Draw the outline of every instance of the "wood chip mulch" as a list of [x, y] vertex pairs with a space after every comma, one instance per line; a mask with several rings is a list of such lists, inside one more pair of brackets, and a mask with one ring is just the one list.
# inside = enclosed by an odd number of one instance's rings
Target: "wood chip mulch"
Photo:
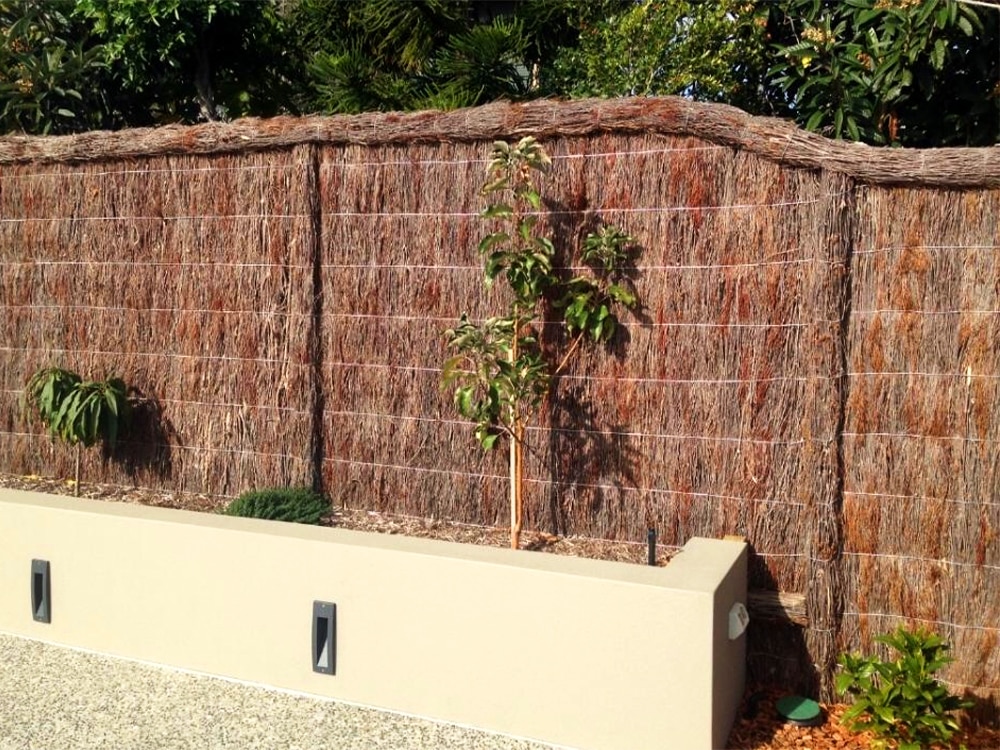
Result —
[[[872, 750], [872, 737], [853, 733], [839, 722], [846, 705], [823, 705], [825, 723], [808, 729], [787, 724], [776, 714], [775, 703], [782, 693], [772, 688], [750, 688], [729, 739], [728, 750]], [[505, 547], [509, 546], [509, 531], [503, 528], [479, 526], [430, 519], [395, 516], [371, 511], [339, 508], [325, 520], [328, 525], [354, 530], [430, 538], [463, 543]], [[646, 564], [646, 544], [554, 536], [543, 532], [525, 531], [522, 535], [522, 549], [600, 559]], [[228, 499], [204, 494], [174, 492], [81, 482], [79, 496], [89, 498], [203, 512], [216, 512], [227, 504]], [[75, 487], [72, 480], [0, 474], [0, 487], [73, 496]], [[956, 738], [950, 747], [971, 750], [1000, 750], [1000, 729], [980, 728], [968, 730]], [[656, 564], [665, 565], [677, 550], [659, 547]]]
[[[843, 704], [822, 705], [824, 722], [818, 727], [799, 727], [786, 723], [778, 716], [775, 706], [782, 693], [772, 688], [750, 688], [744, 701], [740, 715], [731, 732], [727, 750], [872, 750], [874, 738], [867, 734], [855, 734], [841, 723], [841, 717], [848, 706]], [[974, 750], [1000, 750], [1000, 730], [983, 727], [968, 727], [962, 734], [954, 737], [948, 748]]]

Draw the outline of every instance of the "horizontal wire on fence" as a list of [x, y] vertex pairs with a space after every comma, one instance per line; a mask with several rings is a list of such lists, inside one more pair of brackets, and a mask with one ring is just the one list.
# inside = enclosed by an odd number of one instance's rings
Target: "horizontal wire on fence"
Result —
[[885, 553], [873, 553], [849, 551], [845, 550], [841, 553], [845, 557], [851, 557], [896, 560], [904, 562], [925, 563], [932, 563], [940, 566], [979, 569], [1000, 571], [1000, 565], [972, 563], [949, 560], [908, 555], [897, 555]]
[[754, 550], [752, 554], [757, 557], [766, 558], [807, 558], [809, 553], [803, 552], [779, 553], [767, 552], [762, 552]]
[[[127, 356], [175, 359], [200, 359], [208, 361], [224, 361], [245, 362], [267, 364], [283, 364], [295, 367], [311, 368], [312, 364], [308, 362], [295, 362], [289, 359], [249, 358], [202, 354], [185, 354], [169, 352], [138, 352], [130, 351]], [[49, 354], [55, 353], [100, 356], [122, 357], [124, 353], [98, 350], [53, 348], [21, 347], [0, 347], [0, 352], [21, 353], [34, 353], [39, 352]]]
[[941, 497], [936, 497], [916, 495], [888, 494], [889, 493], [866, 492], [844, 489], [843, 494], [857, 497], [874, 498], [886, 498], [919, 501], [920, 502], [942, 502], [950, 504], [956, 504], [974, 506], [996, 506], [1000, 507], [1000, 502], [989, 500], [970, 500]]
[[[683, 328], [736, 328], [759, 329], [788, 328], [802, 328], [816, 324], [812, 322], [775, 323], [769, 322], [736, 322], [728, 323], [706, 322], [644, 322], [636, 325], [640, 328], [674, 327]], [[433, 322], [437, 324], [456, 323], [457, 317], [390, 315], [382, 315], [358, 313], [324, 313], [322, 317], [326, 318], [356, 320], [382, 320], [404, 322]], [[565, 322], [554, 320], [536, 320], [533, 324], [551, 326], [562, 326]], [[474, 323], [482, 323], [483, 319], [469, 319]], [[839, 322], [837, 321], [818, 321], [822, 322]]]
[[[662, 265], [630, 264], [621, 266], [622, 270], [651, 271], [720, 270], [777, 266], [799, 265], [818, 263], [828, 265], [839, 265], [840, 261], [830, 261], [810, 259], [793, 259], [789, 260], [722, 264], [666, 264]], [[460, 265], [438, 264], [369, 263], [368, 263], [321, 263], [320, 267], [324, 269], [407, 270], [419, 270], [424, 271], [435, 270], [450, 271], [455, 270], [483, 272], [483, 264], [464, 264]], [[581, 265], [553, 266], [553, 271], [575, 271], [590, 270], [591, 266]]]
[[912, 621], [925, 624], [940, 625], [966, 630], [978, 630], [990, 632], [1000, 632], [1000, 627], [993, 627], [981, 625], [977, 625], [963, 624], [946, 621], [907, 616], [899, 614], [872, 612], [860, 612], [847, 610], [842, 613], [845, 617], [849, 616], [854, 617], [869, 617], [883, 619], [892, 619]]
[[[120, 439], [121, 444], [152, 448], [163, 448], [171, 450], [193, 451], [269, 457], [301, 462], [312, 461], [312, 456], [296, 456], [291, 454], [257, 451], [249, 449], [223, 448], [208, 446], [194, 446], [177, 443], [153, 443]], [[14, 437], [24, 437], [34, 439], [56, 440], [53, 436], [46, 433], [16, 432], [0, 430], [0, 435], [6, 435]]]
[[[0, 266], [61, 266], [170, 267], [269, 268], [284, 270], [313, 270], [313, 264], [292, 264], [280, 262], [257, 262], [155, 261], [111, 259], [107, 260], [51, 259], [5, 260], [0, 258]], [[626, 270], [632, 269], [641, 272], [653, 271], [720, 270], [810, 264], [814, 263], [831, 264], [831, 262], [811, 259], [794, 259], [790, 260], [727, 264], [698, 264], [634, 265], [622, 266]], [[355, 263], [322, 263], [318, 266], [323, 269], [342, 270], [350, 269], [367, 270], [450, 271], [470, 271], [483, 272], [483, 264], [465, 264]], [[554, 271], [577, 271], [588, 270], [590, 266], [577, 265], [573, 266], [553, 266]]]
[[[251, 409], [265, 411], [279, 411], [302, 415], [312, 414], [312, 410], [293, 407], [255, 403], [212, 402], [184, 399], [162, 398], [143, 398], [140, 400], [151, 401], [162, 404], [173, 404], [181, 406], [190, 406], [214, 408], [241, 409]], [[0, 394], [20, 396], [24, 394], [24, 390], [6, 389], [0, 389]]]
[[[602, 382], [666, 384], [702, 384], [748, 385], [766, 382], [805, 382], [819, 377], [807, 377], [771, 376], [764, 378], [738, 379], [711, 379], [643, 378], [608, 376], [560, 375], [561, 379], [568, 380]], [[202, 354], [185, 354], [169, 352], [128, 352], [129, 356], [154, 358], [201, 359], [208, 361], [222, 361], [245, 362], [268, 364], [283, 364], [294, 367], [310, 368], [312, 364], [308, 362], [296, 362], [291, 359], [249, 358]], [[325, 362], [323, 366], [351, 368], [390, 369], [401, 371], [429, 373], [440, 375], [443, 369], [439, 367], [429, 367], [392, 365], [380, 363]], [[0, 352], [19, 353], [55, 353], [121, 357], [123, 353], [98, 350], [26, 347], [0, 347]], [[831, 379], [828, 375], [821, 379]]]
[[[704, 441], [734, 442], [742, 444], [793, 446], [804, 444], [805, 440], [772, 440], [727, 436], [692, 435], [615, 431], [604, 431], [579, 428], [565, 428], [528, 426], [526, 431], [538, 433], [588, 434], [609, 437], [631, 437]], [[419, 422], [467, 427], [473, 426], [474, 422], [466, 420], [420, 417], [395, 414], [389, 414], [343, 410], [324, 410], [323, 414], [356, 418], [375, 418]]]
[[263, 165], [220, 166], [187, 168], [182, 167], [172, 168], [134, 169], [112, 170], [96, 172], [73, 171], [67, 172], [15, 173], [0, 173], [0, 181], [5, 180], [13, 181], [20, 179], [55, 177], [62, 178], [71, 177], [75, 178], [114, 177], [129, 175], [147, 175], [209, 173], [221, 173], [259, 171], [281, 171], [299, 168], [307, 166], [303, 161], [299, 163], [274, 163]]
[[63, 305], [41, 304], [21, 304], [13, 305], [0, 302], [0, 309], [30, 309], [48, 311], [75, 311], [160, 314], [164, 313], [179, 314], [234, 314], [255, 315], [265, 319], [269, 317], [297, 317], [308, 318], [312, 317], [312, 313], [294, 311], [284, 312], [276, 310], [256, 309], [226, 309], [173, 307], [169, 308], [155, 307], [141, 307], [107, 306], [83, 304], [67, 304]]
[[970, 315], [995, 315], [1000, 314], [1000, 310], [991, 309], [985, 310], [957, 309], [936, 310], [928, 309], [912, 309], [890, 308], [884, 308], [882, 309], [863, 309], [851, 311], [852, 316], [857, 315], [869, 316], [872, 315], [884, 315], [913, 314], [927, 316], [937, 316], [969, 314]]
[[204, 214], [206, 215], [144, 216], [68, 216], [43, 218], [39, 217], [7, 218], [0, 218], [0, 224], [17, 224], [47, 222], [119, 221], [186, 221], [242, 219], [312, 219], [311, 214], [222, 214], [214, 215]]
[[[290, 311], [255, 309], [238, 309], [139, 307], [109, 306], [82, 304], [9, 304], [0, 302], [0, 309], [18, 309], [105, 312], [124, 312], [158, 314], [165, 313], [180, 314], [235, 314], [256, 315], [262, 318], [273, 317], [289, 317], [310, 318], [315, 317], [311, 311]], [[748, 322], [716, 323], [706, 322], [652, 322], [639, 324], [639, 328], [710, 328], [765, 329], [801, 328], [816, 324], [797, 322], [792, 323]], [[324, 319], [379, 320], [398, 322], [424, 322], [442, 325], [456, 322], [456, 317], [384, 315], [357, 313], [324, 313], [320, 317]], [[539, 320], [534, 324], [548, 326], [563, 326], [563, 321]], [[834, 323], [838, 321], [817, 321], [821, 323]], [[474, 324], [483, 320], [471, 319]]]
[[[625, 492], [647, 492], [653, 494], [659, 494], [725, 500], [741, 501], [801, 508], [805, 508], [805, 503], [763, 498], [750, 498], [698, 492], [679, 491], [653, 487], [638, 487], [618, 485], [560, 481], [548, 479], [524, 478], [525, 483], [578, 488], [610, 490]], [[333, 463], [375, 468], [466, 477], [476, 479], [498, 480], [506, 482], [510, 479], [508, 475], [501, 475], [412, 466], [327, 457], [322, 461]]]
[[[559, 378], [563, 380], [626, 383], [673, 384], [707, 385], [705, 384], [746, 385], [774, 382], [806, 382], [810, 380], [835, 380], [839, 376], [770, 376], [762, 378], [740, 379], [700, 379], [603, 376], [560, 374]], [[335, 362], [324, 362], [324, 366], [348, 368], [373, 369], [389, 369], [400, 371], [440, 374], [444, 371], [439, 367], [425, 367], [410, 365], [395, 365], [383, 363]]]
[[[292, 264], [281, 262], [255, 262], [157, 261], [111, 259], [107, 260], [51, 259], [0, 259], [0, 266], [33, 266], [156, 267], [181, 268], [185, 267], [234, 268], [260, 268], [282, 270], [313, 270], [313, 264]], [[369, 270], [448, 271], [470, 271], [483, 272], [483, 264], [454, 265], [443, 264], [322, 263], [318, 266], [323, 269], [340, 270], [350, 269]], [[623, 266], [624, 270], [632, 269], [640, 272], [655, 271], [714, 270], [809, 264], [827, 261], [815, 261], [810, 258], [780, 261], [764, 261], [756, 263], [724, 264], [713, 265], [709, 264], [685, 265], [678, 264], [658, 265], [633, 265]], [[554, 271], [576, 271], [589, 270], [589, 266], [553, 266]]]
[[854, 250], [853, 255], [864, 255], [913, 250], [939, 251], [948, 250], [995, 250], [1000, 249], [1000, 245], [992, 244], [970, 244], [948, 245], [925, 245], [915, 244], [913, 245], [905, 245], [885, 246], [874, 248]]
[[868, 432], [850, 432], [846, 431], [841, 433], [841, 436], [847, 438], [878, 438], [901, 439], [932, 440], [944, 440], [978, 444], [989, 444], [1000, 443], [1000, 440], [994, 439], [968, 437], [961, 435], [937, 435], [910, 433]]
[[[526, 216], [588, 215], [601, 213], [630, 214], [650, 214], [703, 211], [752, 210], [760, 208], [792, 207], [819, 203], [822, 199], [833, 195], [820, 198], [757, 204], [736, 204], [697, 206], [614, 207], [606, 206], [548, 211], [524, 212]], [[49, 222], [117, 221], [187, 221], [243, 219], [311, 219], [311, 214], [294, 213], [282, 214], [261, 213], [257, 214], [219, 214], [159, 216], [132, 215], [126, 216], [73, 216], [0, 218], [0, 224], [15, 224]], [[480, 217], [482, 212], [396, 212], [340, 211], [336, 212], [323, 212], [323, 218], [364, 218], [369, 220], [380, 219], [442, 218]]]
[[[733, 147], [717, 145], [690, 147], [668, 147], [652, 149], [642, 149], [611, 152], [595, 152], [580, 154], [554, 154], [549, 156], [553, 162], [584, 159], [641, 155], [652, 155], [669, 153], [732, 150]], [[367, 161], [357, 162], [353, 161], [340, 161], [326, 160], [321, 163], [320, 168], [325, 169], [362, 166], [388, 166], [456, 165], [487, 164], [492, 160], [482, 157], [465, 159], [427, 159], [405, 160]]]
[[20, 260], [8, 260], [0, 259], [0, 266], [71, 266], [102, 267], [106, 266], [123, 267], [166, 267], [170, 268], [187, 267], [201, 267], [231, 269], [240, 268], [287, 270], [313, 270], [313, 264], [297, 265], [275, 262], [236, 262], [180, 261], [102, 260], [54, 259]]
[[[666, 206], [632, 207], [597, 206], [580, 209], [544, 210], [523, 212], [522, 216], [572, 216], [604, 213], [627, 214], [661, 214], [694, 211], [752, 210], [762, 208], [779, 208], [818, 204], [825, 198], [834, 197], [836, 195], [827, 195], [816, 198], [755, 204], [728, 204], [697, 206]], [[420, 211], [400, 212], [339, 211], [323, 213], [323, 217], [381, 219], [440, 218], [468, 218], [481, 217], [481, 211], [463, 212]]]
[[885, 371], [850, 371], [844, 374], [848, 377], [935, 377], [969, 379], [1000, 379], [1000, 374], [982, 373], [977, 373], [968, 369], [964, 371]]

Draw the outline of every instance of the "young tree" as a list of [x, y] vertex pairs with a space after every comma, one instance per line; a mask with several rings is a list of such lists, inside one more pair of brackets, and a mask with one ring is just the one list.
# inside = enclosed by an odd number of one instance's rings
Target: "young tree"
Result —
[[108, 455], [113, 453], [121, 432], [128, 423], [132, 409], [124, 382], [117, 378], [109, 378], [103, 381], [84, 381], [77, 373], [59, 368], [45, 368], [38, 371], [29, 379], [24, 392], [25, 407], [39, 419], [52, 436], [75, 448], [75, 476], [74, 493], [79, 496], [81, 446], [90, 447], [102, 440]]
[[[523, 517], [523, 458], [527, 428], [550, 391], [551, 378], [563, 370], [583, 341], [608, 342], [618, 328], [617, 307], [634, 307], [638, 301], [621, 273], [621, 267], [628, 259], [634, 239], [610, 226], [586, 237], [580, 249], [565, 253], [566, 266], [586, 265], [590, 272], [562, 280], [552, 266], [557, 251], [551, 240], [537, 230], [543, 202], [533, 176], [547, 171], [551, 162], [543, 148], [530, 136], [515, 144], [494, 143], [483, 192], [491, 201], [480, 216], [500, 226], [481, 240], [478, 249], [484, 260], [485, 282], [489, 287], [502, 275], [510, 288], [511, 300], [505, 314], [476, 323], [463, 314], [457, 327], [446, 332], [448, 346], [457, 353], [443, 367], [443, 384], [453, 388], [455, 405], [461, 415], [473, 421], [475, 437], [484, 449], [490, 450], [504, 437], [509, 445], [511, 548], [518, 549]], [[560, 317], [569, 335], [569, 345], [563, 353], [542, 351], [541, 336], [546, 301]], [[558, 363], [553, 366], [549, 358], [558, 356]]]

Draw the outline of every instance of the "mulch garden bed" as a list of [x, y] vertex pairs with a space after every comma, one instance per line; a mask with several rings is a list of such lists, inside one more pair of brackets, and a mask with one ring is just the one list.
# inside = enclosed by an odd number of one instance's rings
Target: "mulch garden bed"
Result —
[[[852, 733], [840, 721], [846, 705], [823, 705], [824, 723], [816, 727], [797, 727], [786, 723], [776, 714], [775, 703], [782, 696], [777, 690], [766, 687], [751, 687], [729, 739], [728, 750], [871, 750], [873, 737]], [[354, 530], [438, 539], [463, 543], [505, 547], [509, 546], [509, 529], [479, 526], [431, 519], [393, 516], [370, 511], [337, 509], [325, 520], [328, 525]], [[554, 536], [539, 532], [525, 531], [522, 535], [522, 549], [599, 559], [646, 564], [647, 549], [644, 544]], [[216, 513], [228, 500], [207, 495], [98, 484], [82, 483], [79, 496], [113, 502], [130, 502], [160, 507]], [[74, 495], [74, 483], [70, 480], [0, 474], [0, 487], [64, 495]], [[952, 742], [951, 748], [965, 747], [969, 750], [1000, 750], [1000, 729], [979, 727], [969, 729]], [[674, 550], [659, 548], [656, 563], [665, 566]]]
[[[847, 705], [822, 705], [824, 722], [816, 727], [799, 727], [785, 722], [777, 713], [775, 706], [781, 695], [777, 690], [766, 688], [760, 689], [750, 688], [744, 701], [741, 714], [731, 732], [727, 750], [872, 750], [874, 738], [867, 734], [855, 734], [840, 722]], [[949, 749], [967, 748], [967, 750], [1000, 750], [1000, 730], [986, 727], [968, 727], [965, 732], [954, 737]]]

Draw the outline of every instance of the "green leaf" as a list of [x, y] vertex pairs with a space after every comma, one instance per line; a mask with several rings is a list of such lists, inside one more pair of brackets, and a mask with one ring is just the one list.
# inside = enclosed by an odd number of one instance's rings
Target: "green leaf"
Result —
[[455, 394], [455, 402], [458, 410], [464, 417], [471, 417], [474, 413], [473, 400], [474, 388], [469, 386], [456, 389]]
[[489, 206], [481, 212], [480, 216], [487, 219], [496, 218], [508, 218], [513, 216], [513, 207], [507, 204], [499, 203]]
[[495, 245], [510, 241], [510, 236], [504, 232], [496, 232], [486, 235], [479, 243], [478, 248], [480, 253], [483, 254], [489, 253]]

